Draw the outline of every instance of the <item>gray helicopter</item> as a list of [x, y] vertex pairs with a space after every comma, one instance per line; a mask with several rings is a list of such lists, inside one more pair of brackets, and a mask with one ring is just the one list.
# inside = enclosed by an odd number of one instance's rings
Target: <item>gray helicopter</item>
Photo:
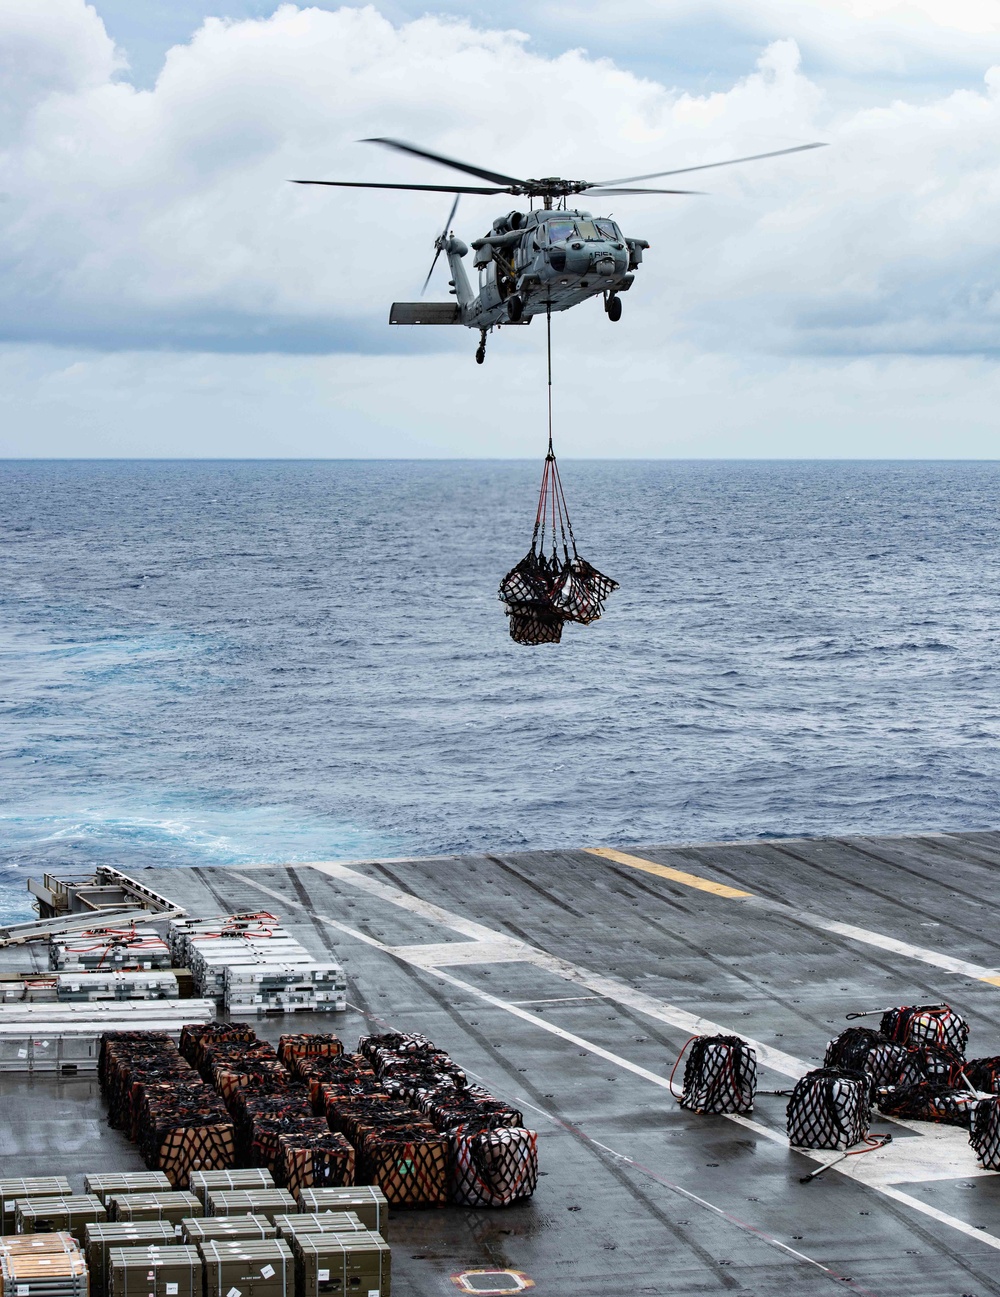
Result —
[[[463, 325], [481, 332], [475, 361], [484, 362], [487, 334], [496, 326], [529, 324], [534, 315], [566, 310], [591, 297], [601, 295], [609, 320], [616, 323], [622, 316], [621, 294], [630, 289], [648, 241], [624, 235], [615, 220], [568, 207], [569, 197], [589, 192], [596, 196], [647, 194], [696, 194], [691, 190], [632, 188], [633, 183], [806, 151], [825, 145], [814, 143], [718, 162], [601, 182], [571, 181], [555, 177], [523, 180], [468, 164], [398, 140], [380, 137], [361, 141], [374, 143], [489, 181], [491, 186], [441, 185], [298, 180], [293, 183], [359, 188], [448, 192], [456, 196], [443, 231], [435, 242], [435, 255], [421, 292], [425, 292], [441, 253], [445, 252], [452, 275], [450, 290], [455, 302], [393, 302], [388, 322], [394, 325]], [[462, 263], [470, 248], [450, 230], [462, 193], [489, 195], [505, 193], [529, 199], [530, 211], [513, 211], [495, 220], [490, 233], [472, 243], [473, 265], [479, 276], [478, 293], [473, 287]]]

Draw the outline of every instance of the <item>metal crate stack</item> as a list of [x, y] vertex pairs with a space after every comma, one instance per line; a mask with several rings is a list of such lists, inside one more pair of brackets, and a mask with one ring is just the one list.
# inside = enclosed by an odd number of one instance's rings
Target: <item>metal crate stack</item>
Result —
[[276, 1215], [287, 1215], [296, 1211], [296, 1202], [285, 1189], [267, 1189], [227, 1190], [209, 1192], [206, 1196], [205, 1215], [209, 1217], [237, 1216], [252, 1215], [266, 1218], [272, 1225]]
[[295, 1260], [297, 1297], [349, 1297], [360, 1292], [370, 1297], [389, 1297], [391, 1289], [391, 1257], [389, 1245], [377, 1233], [362, 1231], [298, 1233], [291, 1238]]
[[85, 1191], [96, 1196], [106, 1205], [109, 1196], [127, 1194], [169, 1192], [171, 1188], [170, 1181], [161, 1170], [91, 1173], [85, 1175], [84, 1183]]
[[86, 1262], [76, 1240], [69, 1233], [55, 1232], [0, 1240], [0, 1297], [88, 1297], [88, 1274]]
[[108, 1297], [202, 1297], [203, 1283], [203, 1265], [197, 1249], [189, 1246], [176, 1245], [147, 1249], [138, 1248], [110, 1249], [108, 1257]]
[[21, 1199], [68, 1197], [72, 1192], [69, 1182], [64, 1176], [53, 1177], [16, 1177], [0, 1178], [0, 1234], [7, 1236], [14, 1235], [16, 1227], [16, 1204]]
[[109, 1274], [108, 1268], [109, 1254], [112, 1249], [143, 1249], [150, 1250], [174, 1245], [177, 1241], [174, 1223], [161, 1221], [90, 1223], [85, 1228], [85, 1251], [90, 1275], [91, 1287], [90, 1297], [107, 1297]]
[[199, 1249], [204, 1265], [206, 1297], [226, 1297], [234, 1291], [249, 1297], [295, 1297], [294, 1261], [288, 1244], [280, 1239], [243, 1240], [236, 1244], [210, 1240], [201, 1244]]
[[31, 1234], [53, 1232], [65, 1232], [73, 1235], [82, 1246], [85, 1241], [85, 1228], [87, 1224], [107, 1221], [107, 1211], [96, 1195], [70, 1195], [56, 1198], [31, 1198], [17, 1201], [15, 1209], [15, 1229], [17, 1234]]
[[149, 926], [133, 926], [124, 929], [98, 928], [71, 935], [51, 936], [49, 944], [49, 968], [58, 971], [77, 971], [104, 972], [128, 969], [147, 970], [172, 968], [170, 948], [154, 928]]
[[180, 998], [176, 975], [169, 970], [151, 971], [109, 972], [62, 972], [56, 974], [56, 999], [60, 1002], [84, 1002], [124, 1000], [163, 1000]]
[[182, 1234], [185, 1242], [194, 1246], [212, 1240], [223, 1242], [234, 1242], [247, 1239], [259, 1240], [273, 1238], [276, 1234], [276, 1227], [264, 1217], [249, 1214], [223, 1217], [206, 1217], [186, 1219], [182, 1222]]
[[193, 1193], [183, 1190], [172, 1191], [168, 1190], [159, 1192], [118, 1194], [109, 1196], [107, 1200], [109, 1215], [116, 1221], [167, 1221], [174, 1225], [178, 1231], [184, 1219], [203, 1215], [202, 1203]]
[[356, 1185], [342, 1188], [304, 1189], [298, 1194], [299, 1210], [302, 1215], [351, 1212], [358, 1216], [367, 1229], [387, 1239], [389, 1226], [389, 1204], [387, 1198], [376, 1185]]
[[309, 1011], [330, 1012], [346, 1010], [346, 976], [337, 961], [319, 962], [284, 928], [275, 916], [268, 914], [244, 914], [199, 920], [183, 919], [171, 924], [169, 938], [175, 963], [191, 968], [197, 994], [223, 1002], [227, 1010], [253, 1013]]

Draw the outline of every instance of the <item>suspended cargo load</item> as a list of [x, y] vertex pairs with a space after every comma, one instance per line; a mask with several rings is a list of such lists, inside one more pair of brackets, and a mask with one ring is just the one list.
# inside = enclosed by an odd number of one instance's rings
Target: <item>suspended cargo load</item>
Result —
[[557, 464], [550, 438], [549, 451], [545, 461], [531, 546], [528, 552], [501, 581], [498, 596], [505, 606], [511, 638], [517, 643], [530, 646], [560, 642], [564, 623], [571, 622], [587, 625], [601, 618], [607, 598], [619, 587], [617, 582], [601, 573], [578, 554]]
[[113, 1222], [89, 1224], [85, 1227], [85, 1250], [91, 1278], [91, 1297], [106, 1297], [108, 1284], [108, 1258], [111, 1248], [151, 1248], [169, 1246], [176, 1243], [177, 1237], [173, 1223], [164, 1221], [137, 1221], [133, 1222]]

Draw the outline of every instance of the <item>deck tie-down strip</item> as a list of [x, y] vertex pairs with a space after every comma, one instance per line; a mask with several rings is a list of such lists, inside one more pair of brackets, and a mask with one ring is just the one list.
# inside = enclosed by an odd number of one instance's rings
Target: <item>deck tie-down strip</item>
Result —
[[[692, 1035], [742, 1034], [662, 1001], [658, 1001], [624, 983], [594, 973], [512, 938], [500, 937], [493, 930], [340, 864], [318, 862], [296, 868], [312, 868], [415, 914], [471, 937], [484, 946], [500, 942], [508, 951], [521, 950], [521, 959], [633, 1010]], [[392, 947], [232, 868], [227, 873], [286, 905], [309, 913], [325, 925], [386, 954], [423, 969], [460, 990], [671, 1092], [669, 1079], [566, 1030], [540, 1016], [462, 980], [438, 966], [426, 965], [407, 953], [412, 947]], [[833, 1173], [848, 1178], [1000, 1252], [1000, 1238], [978, 1228], [884, 1182], [848, 1161], [832, 1166]], [[961, 1165], [962, 1178], [992, 1174], [968, 1163], [969, 1151], [964, 1130], [939, 1128], [934, 1133], [948, 1164]], [[760, 1065], [796, 1080], [811, 1069], [804, 1061], [743, 1035], [757, 1052]], [[771, 1141], [789, 1147], [785, 1136], [745, 1117], [732, 1115], [727, 1118]], [[829, 1162], [840, 1155], [828, 1152], [796, 1149], [799, 1154], [819, 1163]], [[921, 1125], [895, 1119], [894, 1123], [928, 1138]]]
[[609, 848], [584, 848], [588, 853], [683, 885], [730, 899], [739, 900], [756, 908], [793, 920], [799, 923], [936, 967], [953, 974], [981, 981], [1000, 987], [1000, 970], [992, 969], [936, 951], [807, 911], [802, 911], [778, 901], [657, 863], [632, 854]]

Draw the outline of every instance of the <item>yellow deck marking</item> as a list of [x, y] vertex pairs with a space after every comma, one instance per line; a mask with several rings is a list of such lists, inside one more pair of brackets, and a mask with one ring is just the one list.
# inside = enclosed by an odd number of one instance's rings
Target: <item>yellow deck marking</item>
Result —
[[584, 848], [588, 852], [611, 860], [679, 883], [693, 888], [729, 898], [748, 898], [754, 894], [686, 872], [655, 863], [633, 855], [609, 848]]

